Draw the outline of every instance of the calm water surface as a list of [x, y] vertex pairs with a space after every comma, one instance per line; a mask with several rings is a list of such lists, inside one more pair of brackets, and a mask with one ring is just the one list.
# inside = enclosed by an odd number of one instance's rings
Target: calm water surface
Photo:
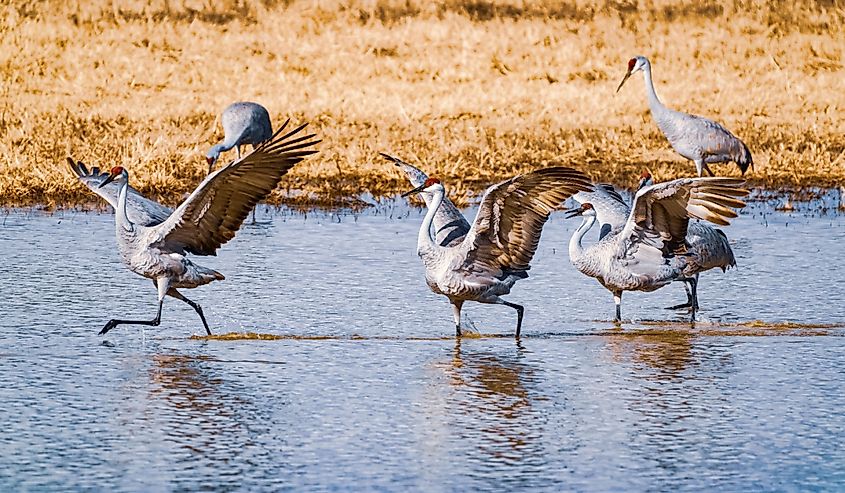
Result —
[[686, 299], [681, 284], [649, 294], [625, 293], [621, 330], [608, 321], [614, 312], [611, 294], [570, 266], [565, 245], [578, 223], [556, 214], [547, 225], [529, 279], [519, 282], [508, 299], [527, 306], [522, 340], [512, 339], [516, 314], [506, 307], [465, 304], [466, 324], [484, 335], [455, 341], [448, 301], [429, 292], [414, 248], [421, 212], [391, 205], [359, 215], [263, 213], [264, 224], [246, 227], [216, 256], [196, 260], [225, 274], [227, 280], [184, 293], [203, 305], [214, 333], [249, 332], [285, 337], [275, 340], [197, 340], [189, 337], [204, 331], [189, 306], [167, 299], [160, 328], [120, 326], [105, 337], [95, 335], [109, 317], [151, 318], [156, 310], [153, 284], [127, 271], [117, 259], [111, 214], [7, 212], [0, 230], [2, 321], [0, 325], [0, 491], [97, 490], [122, 491], [340, 490], [383, 491], [559, 490], [843, 490], [845, 479], [845, 297], [839, 285], [845, 277], [844, 216], [778, 212], [761, 203], [751, 205], [727, 231], [740, 264], [738, 270], [701, 275], [701, 321], [691, 328], [683, 314], [662, 309]]

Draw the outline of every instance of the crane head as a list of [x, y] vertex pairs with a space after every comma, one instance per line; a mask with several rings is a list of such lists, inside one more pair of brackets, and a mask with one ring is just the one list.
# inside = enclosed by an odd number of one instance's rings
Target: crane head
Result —
[[443, 188], [443, 187], [439, 179], [433, 177], [429, 177], [423, 184], [410, 191], [403, 193], [401, 197], [406, 197], [415, 193], [427, 191], [429, 192], [434, 191], [428, 188], [434, 188], [438, 187]]
[[578, 208], [571, 209], [566, 212], [566, 217], [567, 219], [579, 216], [585, 216], [595, 215], [595, 210], [592, 204], [588, 203], [584, 203]]
[[101, 188], [115, 180], [117, 178], [124, 175], [128, 177], [128, 174], [124, 168], [120, 166], [114, 166], [110, 171], [109, 176], [100, 184], [98, 188]]
[[627, 71], [624, 77], [617, 88], [616, 92], [618, 93], [621, 88], [631, 75], [636, 72], [644, 69], [649, 62], [645, 57], [641, 56], [636, 56], [629, 60], [627, 66]]
[[639, 191], [645, 187], [650, 186], [654, 184], [654, 180], [652, 175], [650, 171], [646, 168], [641, 174], [637, 190]]

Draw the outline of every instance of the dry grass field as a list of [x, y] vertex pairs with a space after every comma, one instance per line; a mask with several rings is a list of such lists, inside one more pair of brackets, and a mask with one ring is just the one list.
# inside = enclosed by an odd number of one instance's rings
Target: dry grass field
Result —
[[[319, 154], [296, 167], [284, 181], [275, 201], [330, 202], [369, 192], [377, 196], [403, 191], [408, 185], [377, 152], [397, 155], [442, 178], [459, 202], [492, 181], [549, 164], [573, 165], [601, 180], [630, 186], [645, 165], [661, 180], [695, 173], [692, 164], [675, 155], [649, 116], [641, 74], [614, 93], [631, 55], [644, 54], [652, 60], [657, 92], [669, 107], [717, 119], [747, 142], [756, 160], [750, 184], [772, 188], [842, 185], [845, 174], [845, 3], [838, 0], [793, 3], [784, 1], [594, 0], [315, 0], [214, 2], [203, 0], [33, 2], [14, 0], [0, 7], [0, 204], [5, 205], [76, 205], [97, 199], [74, 180], [64, 161], [67, 155], [104, 167], [120, 164], [129, 169], [134, 187], [172, 204], [197, 184], [206, 170], [204, 151], [223, 137], [217, 115], [230, 101], [253, 100], [266, 105], [277, 124], [289, 117], [296, 123], [308, 121], [322, 140]], [[734, 165], [716, 166], [721, 174], [739, 174]]]

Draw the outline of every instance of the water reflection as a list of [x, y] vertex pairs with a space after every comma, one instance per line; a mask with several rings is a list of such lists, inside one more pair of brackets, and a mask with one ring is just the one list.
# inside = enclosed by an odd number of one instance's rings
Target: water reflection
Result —
[[479, 479], [509, 483], [531, 481], [524, 473], [540, 470], [545, 462], [541, 444], [546, 418], [534, 405], [543, 398], [537, 388], [537, 370], [525, 362], [527, 351], [518, 341], [513, 350], [508, 343], [506, 351], [496, 353], [489, 351], [464, 348], [460, 339], [456, 339], [450, 359], [436, 365], [446, 374], [450, 392], [445, 404], [448, 424], [455, 441], [474, 445], [464, 452], [472, 476]]
[[[219, 361], [204, 355], [171, 354], [152, 354], [148, 371], [150, 385], [146, 396], [151, 409], [146, 415], [165, 435], [162, 439], [171, 450], [182, 450], [172, 455], [173, 467], [187, 471], [198, 470], [216, 471], [214, 485], [239, 484], [238, 476], [259, 462], [264, 462], [274, 454], [266, 448], [266, 440], [273, 440], [278, 447], [285, 443], [273, 431], [274, 391], [266, 389], [261, 392], [247, 390], [234, 381], [242, 377], [237, 364]], [[254, 402], [259, 396], [263, 396], [262, 403]], [[279, 462], [282, 457], [275, 455], [275, 463]]]
[[[629, 446], [633, 454], [648, 460], [641, 466], [653, 469], [653, 477], [664, 486], [671, 488], [680, 487], [686, 479], [680, 473], [716, 456], [725, 464], [736, 459], [731, 453], [743, 440], [731, 424], [737, 413], [731, 402], [723, 397], [731, 391], [729, 384], [730, 377], [736, 370], [730, 355], [730, 343], [721, 340], [703, 336], [690, 328], [672, 329], [646, 329], [627, 333], [615, 329], [604, 332], [607, 341], [606, 348], [612, 360], [630, 372], [630, 380], [639, 382], [627, 386], [624, 401], [631, 416], [628, 433]], [[714, 478], [718, 476], [718, 471], [714, 471]]]
[[634, 368], [640, 370], [637, 375], [647, 379], [662, 380], [672, 380], [684, 378], [684, 372], [693, 362], [693, 344], [697, 336], [690, 330], [654, 330], [632, 331], [616, 327], [599, 333], [605, 336], [607, 350], [615, 363], [632, 362]]

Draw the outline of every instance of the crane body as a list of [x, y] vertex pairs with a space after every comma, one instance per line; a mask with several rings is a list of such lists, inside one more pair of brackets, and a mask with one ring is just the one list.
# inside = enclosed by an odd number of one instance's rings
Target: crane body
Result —
[[[552, 211], [574, 193], [589, 190], [591, 186], [586, 176], [572, 168], [555, 167], [543, 169], [515, 177], [488, 188], [483, 197], [476, 217], [463, 239], [444, 246], [437, 242], [430, 230], [445, 199], [445, 189], [438, 179], [431, 178], [402, 196], [418, 193], [431, 194], [428, 210], [419, 231], [417, 252], [424, 264], [426, 282], [433, 292], [447, 296], [452, 306], [457, 337], [461, 335], [460, 319], [462, 306], [465, 301], [504, 305], [517, 310], [516, 338], [520, 336], [524, 307], [503, 299], [517, 281], [528, 277], [529, 264], [537, 248], [542, 228]], [[387, 157], [396, 163], [397, 159]]]
[[753, 159], [749, 150], [745, 143], [720, 124], [710, 119], [669, 109], [659, 99], [654, 88], [650, 62], [646, 57], [637, 56], [628, 61], [628, 70], [617, 89], [617, 93], [631, 75], [639, 70], [643, 73], [650, 112], [655, 122], [674, 150], [683, 157], [694, 162], [699, 178], [705, 170], [711, 176], [715, 176], [708, 164], [731, 162], [736, 163], [743, 175], [750, 166], [753, 171]]
[[[687, 245], [689, 217], [707, 220], [718, 224], [727, 225], [730, 218], [737, 217], [731, 209], [746, 205], [738, 198], [747, 195], [748, 191], [742, 188], [743, 181], [727, 178], [688, 178], [643, 187], [637, 193], [627, 219], [623, 226], [617, 226], [592, 245], [584, 247], [581, 241], [597, 220], [597, 211], [589, 201], [569, 212], [569, 217], [583, 216], [583, 221], [571, 238], [569, 245], [570, 260], [580, 272], [596, 279], [613, 294], [616, 307], [616, 320], [621, 320], [621, 298], [624, 291], [654, 291], [676, 280], [689, 282], [694, 300], [696, 295], [695, 279], [686, 274], [700, 271], [699, 258]], [[696, 304], [692, 303], [692, 316], [694, 321]]]
[[314, 135], [296, 136], [306, 125], [300, 126], [283, 135], [287, 121], [276, 134], [241, 159], [232, 162], [206, 177], [193, 193], [173, 211], [144, 197], [129, 186], [129, 172], [121, 166], [114, 166], [109, 174], [101, 173], [94, 167], [90, 173], [84, 164], [68, 158], [69, 164], [81, 181], [115, 207], [115, 230], [119, 255], [124, 263], [132, 272], [152, 280], [157, 289], [159, 305], [155, 318], [151, 320], [110, 320], [100, 332], [101, 336], [120, 324], [159, 325], [164, 297], [171, 296], [192, 306], [200, 317], [207, 333], [211, 334], [201, 307], [181, 294], [178, 288], [192, 288], [225, 278], [218, 271], [194, 263], [186, 254], [215, 255], [217, 249], [232, 238], [254, 205], [268, 195], [292, 166], [316, 151], [310, 148], [320, 141], [312, 140]]

